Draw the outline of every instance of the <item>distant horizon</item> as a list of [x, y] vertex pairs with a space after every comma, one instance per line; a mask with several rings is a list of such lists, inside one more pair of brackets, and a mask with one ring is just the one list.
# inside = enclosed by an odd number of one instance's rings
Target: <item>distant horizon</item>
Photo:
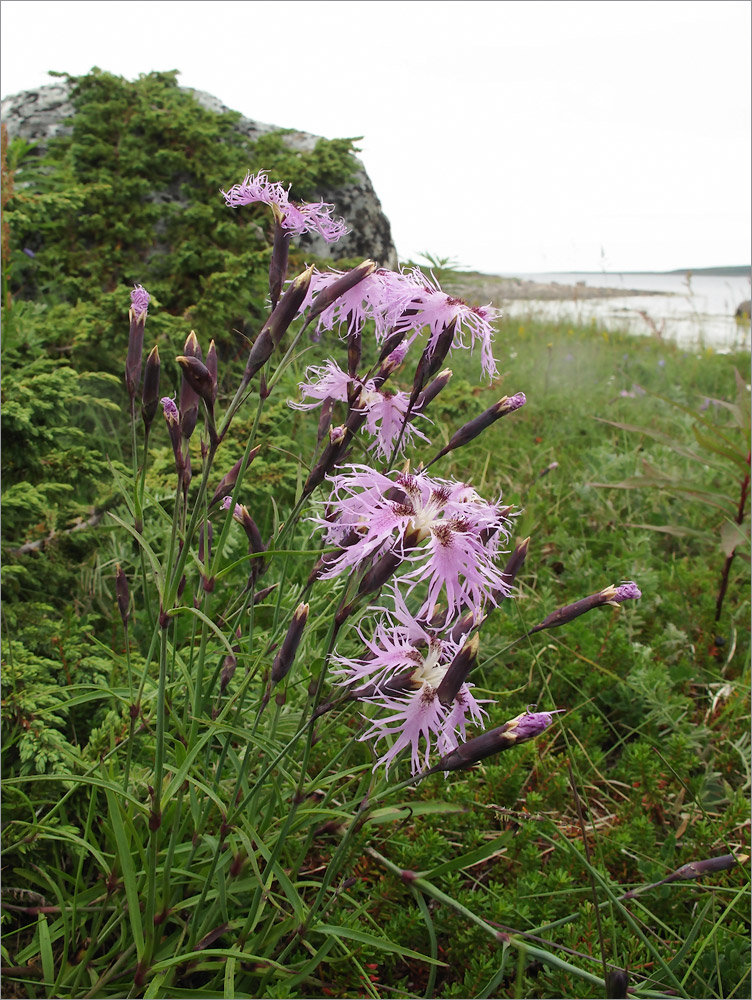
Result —
[[601, 269], [593, 270], [567, 269], [509, 270], [489, 272], [482, 272], [474, 268], [459, 268], [458, 270], [467, 273], [486, 273], [496, 275], [536, 275], [540, 274], [553, 275], [672, 275], [686, 274], [714, 276], [744, 277], [748, 272], [752, 279], [752, 264], [748, 265], [724, 265], [708, 267], [682, 267], [665, 270], [647, 269]]

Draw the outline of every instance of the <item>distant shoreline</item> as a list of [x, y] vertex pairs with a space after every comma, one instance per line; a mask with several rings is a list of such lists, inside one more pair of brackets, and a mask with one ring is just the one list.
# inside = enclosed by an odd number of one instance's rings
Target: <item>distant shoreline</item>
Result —
[[661, 295], [668, 293], [648, 290], [589, 286], [584, 281], [574, 284], [562, 284], [555, 281], [542, 282], [518, 277], [506, 277], [475, 272], [456, 272], [444, 281], [444, 287], [466, 298], [481, 301], [522, 300], [562, 300], [575, 301], [587, 299]]
[[[740, 266], [720, 267], [666, 271], [618, 272], [597, 271], [585, 272], [572, 272], [520, 273], [515, 276], [497, 275], [471, 271], [458, 271], [446, 276], [443, 282], [445, 287], [462, 297], [477, 302], [521, 300], [553, 301], [562, 300], [573, 302], [586, 300], [674, 295], [672, 291], [640, 288], [640, 278], [670, 276], [675, 280], [678, 276], [742, 278], [749, 276], [750, 269]], [[596, 275], [600, 281], [613, 278], [613, 285], [589, 284], [586, 279]], [[626, 278], [633, 278], [636, 287], [625, 287], [620, 283]]]

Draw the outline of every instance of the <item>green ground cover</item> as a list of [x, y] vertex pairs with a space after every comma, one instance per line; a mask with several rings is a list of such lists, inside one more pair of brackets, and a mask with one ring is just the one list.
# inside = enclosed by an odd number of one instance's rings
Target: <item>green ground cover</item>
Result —
[[[662, 401], [661, 395], [697, 412], [706, 398], [733, 400], [744, 358], [683, 352], [653, 341], [586, 330], [501, 323], [498, 342], [503, 374], [495, 386], [478, 390], [465, 359], [431, 413], [437, 442], [504, 392], [526, 391], [528, 405], [440, 463], [438, 474], [472, 479], [480, 491], [521, 505], [517, 537], [531, 536], [530, 554], [518, 581], [518, 596], [484, 625], [476, 682], [482, 694], [497, 699], [495, 723], [534, 703], [568, 709], [562, 721], [537, 741], [445, 781], [436, 776], [388, 801], [350, 841], [341, 873], [348, 878], [329, 902], [327, 925], [341, 928], [337, 947], [295, 985], [301, 957], [290, 956], [289, 975], [252, 974], [239, 962], [234, 996], [601, 996], [603, 989], [537, 959], [536, 947], [601, 977], [604, 958], [659, 995], [742, 997], [748, 992], [747, 867], [660, 886], [624, 902], [628, 890], [659, 881], [683, 864], [730, 853], [744, 856], [748, 831], [748, 573], [744, 554], [734, 560], [720, 622], [713, 621], [723, 557], [716, 534], [722, 516], [688, 496], [648, 487], [628, 491], [595, 486], [641, 474], [644, 461], [685, 483], [699, 481], [697, 465], [654, 438], [598, 421], [641, 425], [694, 449], [693, 418]], [[78, 772], [123, 736], [124, 710], [86, 701], [93, 730], [64, 696], [52, 695], [49, 683], [123, 685], [122, 639], [117, 640], [111, 584], [113, 554], [128, 566], [127, 538], [97, 539], [98, 563], [79, 571], [76, 596], [36, 619], [37, 632], [55, 636], [63, 662], [51, 656], [42, 677], [27, 624], [17, 650], [11, 626], [4, 706], [8, 775], [32, 774], [40, 765], [23, 747], [33, 737], [49, 742], [49, 773]], [[8, 876], [13, 908], [6, 911], [6, 959], [20, 995], [53, 995], [38, 984], [48, 965], [58, 977], [73, 961], [87, 903], [103, 902], [104, 874], [76, 844], [93, 835], [92, 798], [77, 792], [63, 811], [37, 827], [70, 782], [10, 783], [5, 799]], [[260, 463], [249, 502], [255, 512], [295, 491], [295, 454], [306, 455], [306, 422], [279, 398], [261, 430], [270, 448]], [[354, 799], [344, 770], [338, 777], [340, 806], [333, 811], [329, 791], [318, 830], [289, 831], [285, 857], [305, 860], [296, 898], [309, 899], [338, 843], [337, 823]], [[637, 579], [644, 595], [638, 606], [599, 609], [563, 628], [511, 644], [549, 611], [622, 578]], [[231, 959], [222, 956], [189, 966], [150, 995], [223, 996]], [[106, 947], [87, 956], [96, 996], [123, 996], [116, 977], [110, 989], [98, 978], [118, 952], [118, 924], [115, 920]], [[733, 495], [740, 476], [731, 464], [698, 469], [702, 488]], [[121, 652], [112, 661], [71, 626], [83, 605], [95, 630]], [[23, 915], [36, 893], [64, 908], [78, 887], [79, 915]], [[325, 749], [352, 743], [352, 715], [325, 728]], [[158, 491], [167, 444], [158, 440], [151, 484]], [[149, 752], [134, 757], [136, 789], [147, 779]], [[397, 877], [400, 868], [425, 874], [423, 891]], [[288, 688], [288, 700], [305, 695], [306, 672]], [[647, 524], [694, 530], [685, 536], [650, 531]], [[291, 902], [270, 889], [280, 922]], [[515, 948], [491, 937], [494, 930], [518, 934]], [[725, 427], [727, 411], [711, 404], [710, 418]], [[232, 939], [237, 920], [230, 917], [220, 948]], [[384, 954], [386, 940], [414, 956]], [[276, 738], [290, 731], [278, 709]], [[580, 807], [590, 855], [584, 855]], [[293, 395], [295, 371], [284, 386]], [[435, 956], [435, 967], [415, 955]]]

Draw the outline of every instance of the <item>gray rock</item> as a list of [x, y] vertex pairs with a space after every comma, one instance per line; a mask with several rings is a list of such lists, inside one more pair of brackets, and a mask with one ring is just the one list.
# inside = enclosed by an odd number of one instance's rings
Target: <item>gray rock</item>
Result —
[[[328, 244], [318, 234], [301, 237], [299, 244], [319, 256], [336, 260], [345, 257], [371, 257], [387, 268], [397, 267], [397, 253], [392, 241], [390, 225], [362, 163], [358, 160], [358, 170], [350, 182], [335, 189], [322, 189], [319, 193], [320, 198], [335, 205], [334, 214], [345, 218], [351, 232], [335, 244]], [[74, 114], [68, 81], [62, 79], [55, 83], [4, 98], [1, 107], [2, 122], [7, 126], [9, 139], [19, 136], [36, 144], [36, 154], [41, 155], [48, 140], [54, 137], [70, 134], [73, 128], [65, 121]], [[243, 135], [253, 139], [282, 129], [277, 126], [241, 117], [235, 126]], [[285, 132], [284, 141], [291, 149], [311, 151], [320, 137], [301, 131]], [[204, 92], [189, 90], [198, 105], [212, 112], [223, 114], [230, 110], [215, 97]]]
[[735, 315], [738, 320], [749, 320], [752, 313], [752, 303], [750, 300], [746, 300], [737, 307]]

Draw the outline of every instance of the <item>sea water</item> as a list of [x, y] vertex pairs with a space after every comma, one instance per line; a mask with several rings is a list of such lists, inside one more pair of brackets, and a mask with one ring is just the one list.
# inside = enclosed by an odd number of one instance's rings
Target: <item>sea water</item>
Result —
[[548, 319], [559, 322], [570, 320], [578, 325], [596, 324], [601, 328], [662, 337], [688, 349], [706, 346], [724, 352], [750, 348], [750, 321], [737, 322], [735, 314], [739, 305], [750, 298], [750, 276], [679, 273], [599, 273], [574, 273], [518, 274], [513, 276], [528, 280], [565, 285], [633, 289], [661, 294], [585, 299], [575, 296], [560, 300], [509, 300], [493, 303], [502, 308], [507, 315]]

